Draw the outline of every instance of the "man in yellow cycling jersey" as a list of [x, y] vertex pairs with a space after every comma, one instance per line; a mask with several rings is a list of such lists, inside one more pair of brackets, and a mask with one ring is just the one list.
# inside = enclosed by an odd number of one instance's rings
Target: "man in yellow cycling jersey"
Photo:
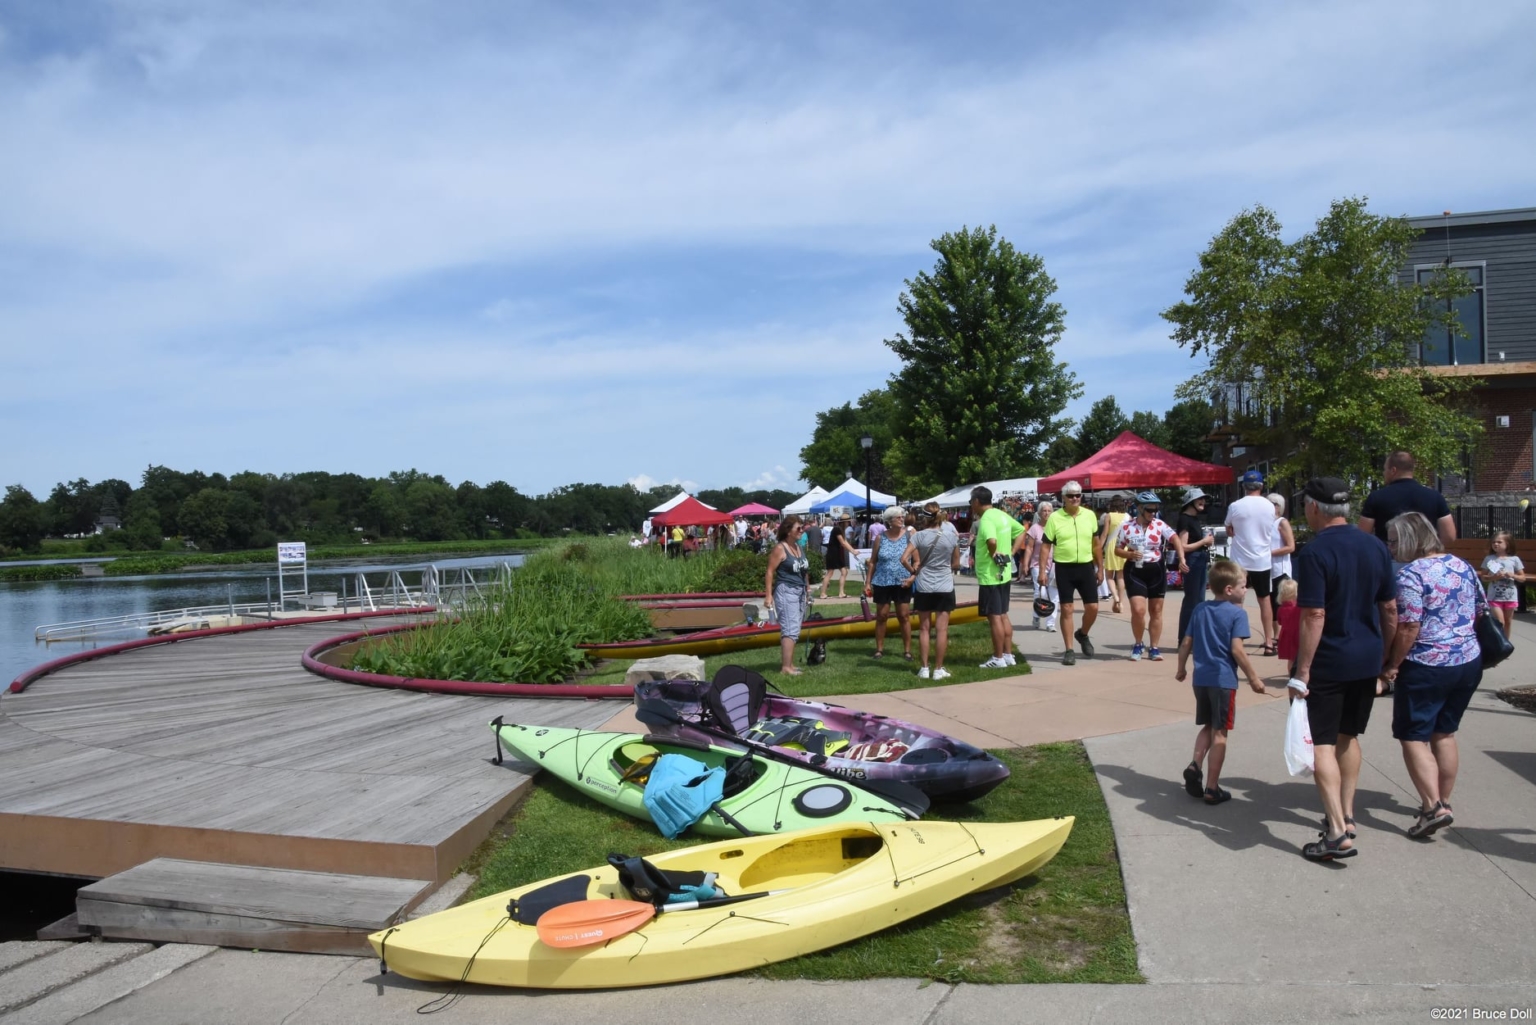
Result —
[[[1062, 665], [1075, 665], [1074, 637], [1080, 644], [1085, 657], [1093, 658], [1094, 649], [1088, 635], [1097, 617], [1098, 589], [1103, 579], [1103, 544], [1097, 516], [1082, 505], [1082, 487], [1078, 481], [1068, 481], [1062, 488], [1063, 507], [1052, 514], [1045, 524], [1042, 535], [1041, 577], [1046, 580], [1053, 571], [1059, 592], [1059, 620], [1065, 648]], [[1082, 629], [1074, 631], [1073, 591], [1081, 595], [1085, 607]]]

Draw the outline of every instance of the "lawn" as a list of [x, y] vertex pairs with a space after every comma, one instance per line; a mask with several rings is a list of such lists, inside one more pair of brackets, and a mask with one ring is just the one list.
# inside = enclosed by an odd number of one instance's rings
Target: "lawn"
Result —
[[[977, 622], [950, 628], [946, 667], [952, 675], [941, 682], [917, 678], [917, 661], [907, 662], [902, 657], [899, 631], [887, 637], [885, 658], [873, 658], [874, 642], [872, 638], [833, 640], [827, 644], [827, 661], [818, 667], [803, 665], [808, 645], [797, 646], [796, 662], [804, 671], [798, 678], [779, 674], [779, 647], [750, 649], [706, 658], [706, 674], [710, 679], [721, 666], [735, 664], [754, 670], [787, 695], [801, 697], [889, 692], [971, 682], [979, 680], [1030, 673], [1028, 665], [1021, 659], [1016, 667], [992, 670], [979, 668], [980, 663], [990, 658], [992, 652], [987, 623]], [[632, 661], [615, 659], [582, 676], [580, 683], [620, 684]], [[913, 646], [914, 660], [918, 651], [918, 639], [914, 629]]]
[[[1006, 888], [969, 896], [901, 925], [836, 948], [769, 966], [755, 974], [772, 979], [848, 980], [887, 977], [982, 983], [1141, 982], [1116, 851], [1106, 806], [1082, 744], [1068, 743], [991, 752], [1009, 764], [1013, 777], [988, 796], [972, 804], [936, 807], [928, 817], [961, 821], [1022, 821], [1070, 814], [1078, 817], [1071, 836], [1060, 854], [1035, 875]], [[652, 826], [606, 808], [545, 774], [521, 808], [501, 825], [464, 868], [480, 876], [468, 899], [490, 895], [517, 885], [601, 864], [610, 851], [642, 856], [700, 841], [666, 841]]]

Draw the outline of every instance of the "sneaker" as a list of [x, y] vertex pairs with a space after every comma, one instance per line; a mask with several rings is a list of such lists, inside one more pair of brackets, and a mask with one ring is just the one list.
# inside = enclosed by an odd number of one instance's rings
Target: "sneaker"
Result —
[[1000, 656], [995, 656], [980, 664], [980, 668], [994, 669], [1007, 667], [1007, 663], [1003, 661]]
[[1142, 659], [1144, 652], [1144, 646], [1140, 643], [1135, 643], [1130, 654], [1130, 659], [1133, 661], [1138, 661]]
[[1086, 633], [1082, 629], [1074, 632], [1074, 637], [1078, 640], [1084, 656], [1090, 659], [1094, 657], [1094, 647]]
[[926, 680], [931, 678], [930, 671], [927, 666], [921, 666], [917, 672], [917, 678]]
[[1152, 661], [1163, 661], [1163, 656], [1159, 648], [1151, 647], [1148, 651], [1148, 658]]
[[1076, 659], [1075, 651], [1067, 648], [1062, 657], [1062, 665], [1067, 666], [1075, 665]]
[[1012, 653], [1008, 653], [1000, 657], [1010, 666], [1015, 666], [1017, 663], [1016, 657]]
[[1032, 616], [1032, 628], [1036, 629], [1036, 630], [1040, 629], [1040, 625], [1041, 621], [1039, 615]]
[[949, 678], [951, 675], [948, 670], [942, 667], [938, 667], [933, 670], [931, 677], [934, 680], [940, 680]]

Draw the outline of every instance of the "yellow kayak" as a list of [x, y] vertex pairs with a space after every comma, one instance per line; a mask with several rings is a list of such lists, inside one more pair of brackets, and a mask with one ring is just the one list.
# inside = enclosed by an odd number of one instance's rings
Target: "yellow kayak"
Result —
[[1002, 886], [1036, 871], [1057, 854], [1071, 832], [1073, 817], [1014, 823], [835, 823], [790, 833], [722, 841], [651, 856], [646, 860], [664, 872], [718, 872], [717, 885], [732, 895], [761, 894], [729, 905], [661, 913], [633, 930], [590, 946], [557, 947], [540, 940], [536, 926], [509, 918], [509, 903], [576, 879], [577, 898], [624, 902], [636, 897], [621, 885], [617, 869], [607, 865], [521, 887], [372, 934], [368, 939], [388, 968], [415, 980], [453, 982], [465, 977], [470, 983], [537, 988], [608, 988], [669, 983], [742, 971], [841, 944], [920, 915], [967, 894]]
[[[633, 659], [672, 654], [705, 656], [779, 645], [780, 631], [775, 623], [760, 625], [740, 625], [690, 634], [686, 636], [579, 645], [594, 658]], [[804, 621], [800, 635], [801, 642], [875, 636], [876, 619], [853, 616], [844, 618]], [[976, 602], [957, 604], [949, 619], [951, 625], [960, 625], [981, 619]], [[887, 632], [900, 630], [899, 618], [893, 614], [887, 616]], [[913, 612], [910, 617], [915, 628], [918, 618]]]

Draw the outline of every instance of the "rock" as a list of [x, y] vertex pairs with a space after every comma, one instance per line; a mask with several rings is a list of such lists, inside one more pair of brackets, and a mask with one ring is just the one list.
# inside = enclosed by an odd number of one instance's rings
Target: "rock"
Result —
[[705, 662], [697, 656], [675, 654], [636, 660], [624, 677], [624, 684], [631, 686], [639, 682], [681, 679], [701, 681], [705, 679]]

